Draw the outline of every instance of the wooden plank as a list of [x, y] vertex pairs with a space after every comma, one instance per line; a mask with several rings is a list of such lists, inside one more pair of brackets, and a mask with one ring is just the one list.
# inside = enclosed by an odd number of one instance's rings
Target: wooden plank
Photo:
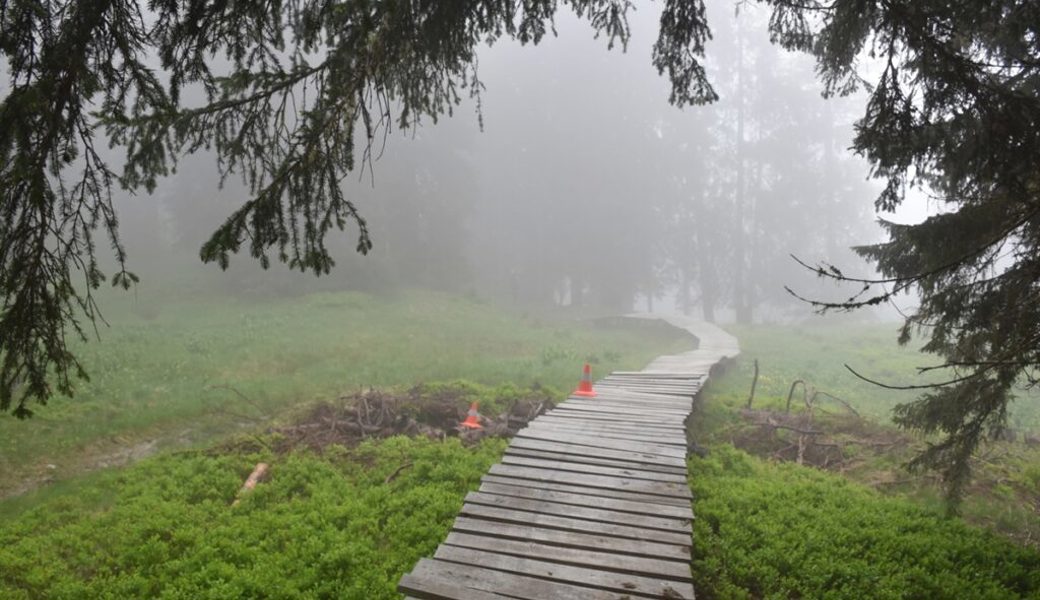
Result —
[[692, 400], [684, 399], [670, 403], [633, 398], [622, 398], [596, 397], [596, 398], [586, 399], [573, 398], [565, 400], [563, 404], [591, 405], [608, 406], [617, 406], [630, 407], [634, 406], [643, 407], [651, 407], [656, 409], [689, 412], [692, 408]]
[[608, 382], [598, 384], [597, 392], [609, 388], [615, 388], [620, 390], [647, 393], [658, 395], [673, 396], [680, 396], [692, 398], [700, 388], [688, 386], [672, 386], [644, 383], [634, 383]]
[[[405, 574], [398, 583], [397, 591], [410, 594], [417, 600], [502, 600], [510, 597], [483, 590], [475, 589], [458, 584], [451, 580], [449, 575], [439, 576], [432, 573], [425, 573], [426, 568], [421, 569], [417, 567], [413, 573]], [[425, 561], [430, 559], [421, 559]]]
[[690, 519], [664, 517], [656, 515], [635, 514], [602, 508], [591, 507], [584, 504], [565, 504], [545, 499], [532, 499], [477, 491], [468, 493], [465, 499], [466, 504], [505, 508], [520, 511], [525, 511], [605, 523], [624, 524], [645, 529], [680, 534], [687, 538], [687, 543], [692, 532]]
[[586, 489], [563, 485], [545, 484], [545, 488], [533, 488], [522, 485], [523, 481], [518, 482], [508, 477], [497, 477], [493, 475], [485, 475], [480, 481], [479, 492], [535, 500], [595, 508], [603, 508], [601, 510], [682, 520], [693, 519], [694, 515], [689, 502], [663, 501], [644, 501], [641, 497], [627, 498], [631, 494], [624, 493], [619, 497], [596, 495]]
[[653, 378], [617, 378], [609, 377], [597, 382], [597, 384], [612, 385], [629, 385], [652, 386], [668, 387], [685, 388], [700, 387], [702, 381], [698, 380], [692, 380]]
[[558, 414], [543, 415], [531, 423], [554, 423], [564, 425], [578, 425], [624, 431], [632, 431], [647, 432], [685, 436], [686, 429], [681, 420], [673, 424], [656, 424], [641, 422], [631, 422], [623, 420], [601, 421], [594, 421], [579, 415], [562, 412]]
[[[598, 389], [594, 388], [597, 394], [593, 399], [609, 399], [613, 400], [638, 401], [678, 404], [691, 402], [690, 398], [679, 398], [672, 395], [651, 393], [628, 390], [613, 384], [604, 384]], [[573, 400], [588, 399], [587, 397], [575, 396], [569, 396], [566, 400]]]
[[690, 561], [690, 545], [668, 544], [610, 536], [592, 531], [588, 532], [570, 531], [534, 525], [526, 526], [459, 516], [450, 527], [452, 532], [465, 533], [499, 542], [512, 540], [518, 542], [534, 542], [545, 545], [622, 554], [631, 557], [641, 556], [661, 560], [674, 560], [685, 565]]
[[664, 421], [671, 419], [682, 420], [691, 412], [691, 408], [660, 408], [643, 405], [634, 402], [630, 403], [588, 402], [576, 401], [569, 400], [556, 406], [555, 410], [564, 409], [591, 412], [602, 412], [617, 413], [628, 415], [635, 413], [658, 418]]
[[538, 468], [548, 470], [570, 472], [581, 474], [597, 475], [644, 480], [650, 481], [675, 483], [681, 485], [686, 485], [686, 475], [645, 471], [634, 468], [622, 468], [555, 461], [529, 457], [510, 455], [504, 455], [501, 464]]
[[663, 473], [683, 474], [687, 472], [685, 468], [645, 463], [606, 459], [595, 456], [585, 456], [567, 453], [557, 453], [511, 446], [506, 449], [506, 454], [557, 461], [624, 468], [636, 468]]
[[[689, 402], [690, 399], [679, 398], [668, 394], [659, 394], [629, 390], [610, 384], [604, 384], [601, 388], [597, 389], [594, 384], [594, 389], [598, 395], [593, 398], [599, 399], [604, 398], [615, 399], [666, 402]], [[586, 397], [572, 395], [567, 399], [581, 399]]]
[[562, 483], [587, 487], [635, 492], [643, 494], [667, 497], [690, 501], [692, 496], [688, 487], [684, 484], [652, 481], [615, 476], [584, 474], [540, 468], [498, 464], [490, 467], [489, 474], [550, 483]]
[[528, 424], [527, 428], [534, 429], [538, 428], [564, 430], [584, 435], [598, 436], [608, 434], [619, 439], [630, 439], [647, 443], [657, 443], [667, 445], [686, 446], [686, 433], [682, 431], [674, 431], [652, 430], [635, 425], [591, 423], [586, 421], [538, 420]]
[[687, 431], [680, 429], [666, 429], [645, 427], [641, 424], [620, 423], [614, 422], [605, 423], [601, 422], [590, 422], [586, 420], [579, 420], [563, 418], [544, 418], [528, 424], [532, 426], [549, 426], [567, 428], [577, 428], [592, 432], [610, 432], [631, 435], [639, 435], [656, 437], [671, 438], [677, 440], [685, 440]]
[[560, 564], [541, 560], [477, 551], [471, 549], [453, 546], [443, 546], [437, 550], [436, 559], [527, 576], [585, 586], [637, 597], [658, 598], [693, 598], [693, 588], [690, 583], [637, 575], [625, 574]]
[[641, 377], [671, 379], [702, 379], [707, 376], [702, 373], [689, 372], [685, 373], [680, 372], [643, 370], [644, 371], [613, 371], [606, 378], [615, 377]]
[[526, 428], [517, 432], [516, 437], [543, 440], [602, 448], [665, 456], [675, 458], [686, 459], [686, 450], [667, 445], [635, 442], [623, 440], [607, 440], [593, 436], [588, 436], [558, 432], [548, 432]]
[[613, 407], [605, 406], [595, 407], [576, 405], [569, 405], [565, 403], [556, 406], [545, 414], [558, 414], [565, 411], [570, 413], [592, 418], [596, 417], [619, 418], [627, 422], [641, 422], [680, 425], [690, 411], [670, 413], [656, 413], [651, 411], [641, 410], [634, 406], [626, 407]]
[[627, 421], [623, 419], [612, 419], [606, 420], [589, 418], [585, 415], [562, 411], [559, 413], [551, 414], [547, 413], [537, 418], [536, 421], [543, 422], [568, 422], [572, 424], [577, 420], [584, 424], [618, 428], [633, 427], [638, 427], [647, 431], [659, 431], [663, 433], [674, 433], [685, 434], [686, 430], [683, 421], [659, 423], [641, 421], [637, 422]]
[[555, 416], [565, 416], [600, 421], [617, 421], [625, 423], [641, 423], [649, 426], [660, 425], [682, 426], [685, 417], [673, 416], [667, 417], [639, 414], [633, 412], [595, 411], [580, 410], [560, 405], [544, 414]]
[[[503, 475], [496, 475], [488, 474], [481, 478], [481, 483], [492, 483], [523, 487], [532, 487], [538, 490], [555, 491], [586, 495], [590, 497], [600, 497], [631, 501], [638, 503], [645, 503], [650, 507], [654, 505], [668, 505], [680, 507], [684, 510], [690, 510], [690, 499], [654, 495], [612, 488], [600, 488], [568, 483], [559, 483], [534, 480]], [[662, 512], [658, 514], [666, 514]]]
[[[689, 562], [689, 555], [683, 560], [669, 560], [648, 555], [614, 552], [619, 546], [588, 547], [581, 545], [571, 547], [557, 544], [549, 544], [539, 541], [475, 535], [453, 531], [447, 537], [444, 543], [448, 545], [529, 558], [624, 573], [650, 575], [681, 581], [690, 581]], [[643, 542], [630, 542], [628, 543], [647, 544]]]
[[[654, 542], [679, 546], [691, 544], [690, 534], [663, 531], [613, 522], [583, 520], [570, 517], [534, 511], [524, 511], [511, 508], [468, 503], [460, 511], [460, 516], [483, 521], [492, 521], [498, 524], [516, 525], [526, 528], [548, 529], [607, 537]], [[490, 530], [485, 526], [478, 526], [478, 530], [473, 532], [483, 535]]]
[[677, 458], [651, 454], [619, 450], [611, 450], [566, 443], [519, 437], [515, 437], [510, 443], [510, 448], [515, 449], [519, 448], [564, 454], [600, 458], [642, 464], [649, 464], [672, 467], [686, 470], [686, 458]]
[[632, 382], [661, 383], [679, 385], [700, 385], [702, 381], [701, 377], [665, 376], [656, 376], [648, 374], [643, 376], [625, 376], [610, 374], [600, 380], [602, 382]]
[[629, 432], [585, 426], [579, 424], [571, 425], [544, 422], [538, 423], [532, 422], [526, 429], [532, 430], [555, 431], [566, 433], [574, 433], [582, 435], [592, 435], [598, 437], [639, 442], [661, 444], [685, 448], [687, 444], [686, 437], [672, 434], [653, 433], [642, 431]]
[[[437, 583], [454, 581], [456, 586], [477, 592], [496, 593], [503, 597], [526, 600], [618, 600], [618, 595], [613, 592], [566, 584], [494, 570], [434, 559], [421, 559], [412, 572], [413, 579], [408, 583], [431, 581]], [[450, 596], [431, 596], [440, 600], [455, 599]], [[461, 600], [471, 600], [463, 596]]]
[[[555, 409], [548, 414], [554, 417], [571, 418], [578, 418], [595, 422], [622, 423], [630, 424], [635, 423], [651, 426], [661, 423], [660, 419], [620, 414], [614, 414], [600, 413], [596, 414], [565, 410]], [[677, 420], [674, 424], [682, 424], [683, 420]]]

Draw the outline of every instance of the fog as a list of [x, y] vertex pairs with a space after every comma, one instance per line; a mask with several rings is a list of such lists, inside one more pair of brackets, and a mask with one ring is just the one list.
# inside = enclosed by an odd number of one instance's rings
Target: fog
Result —
[[[590, 25], [566, 13], [557, 16], [557, 37], [547, 36], [538, 47], [503, 41], [481, 49], [479, 67], [484, 88], [478, 100], [465, 99], [450, 116], [375, 140], [376, 159], [344, 184], [371, 229], [375, 248], [365, 257], [355, 254], [356, 226], [330, 240], [338, 264], [329, 276], [295, 273], [276, 263], [266, 272], [246, 253], [233, 257], [228, 272], [199, 262], [199, 247], [230, 212], [248, 198], [248, 190], [232, 176], [221, 188], [213, 156], [202, 153], [186, 157], [155, 193], [119, 198], [118, 209], [131, 269], [143, 277], [137, 291], [142, 302], [158, 301], [170, 287], [262, 296], [294, 294], [321, 289], [350, 289], [379, 292], [414, 286], [452, 291], [518, 307], [568, 307], [578, 311], [672, 310], [724, 322], [776, 321], [807, 318], [812, 309], [785, 291], [787, 285], [807, 297], [844, 298], [848, 293], [820, 280], [790, 257], [839, 265], [848, 274], [866, 275], [871, 269], [848, 248], [880, 240], [873, 203], [880, 186], [869, 178], [869, 165], [851, 152], [853, 122], [863, 112], [863, 96], [823, 99], [811, 57], [785, 52], [769, 43], [764, 9], [744, 6], [737, 15], [732, 2], [707, 3], [715, 40], [708, 44], [709, 75], [722, 99], [713, 105], [676, 108], [668, 104], [669, 82], [651, 66], [650, 53], [658, 27], [656, 7], [648, 5], [629, 15], [633, 35], [626, 52], [595, 37]], [[920, 219], [919, 208], [896, 216], [903, 220]]]

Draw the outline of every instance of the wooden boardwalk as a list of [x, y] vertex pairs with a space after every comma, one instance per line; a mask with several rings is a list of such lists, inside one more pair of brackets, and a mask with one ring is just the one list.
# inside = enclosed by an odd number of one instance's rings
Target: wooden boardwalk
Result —
[[491, 467], [477, 491], [469, 493], [449, 535], [431, 558], [422, 559], [399, 583], [398, 590], [414, 599], [473, 600], [512, 599], [547, 600], [694, 599], [690, 568], [692, 509], [686, 474], [686, 423], [695, 397], [714, 365], [739, 353], [736, 340], [715, 326], [682, 317], [631, 315], [642, 318], [660, 318], [695, 335], [699, 342], [697, 350], [658, 358], [640, 372], [615, 372], [595, 383], [596, 398], [571, 397], [524, 428], [512, 440], [501, 463]]

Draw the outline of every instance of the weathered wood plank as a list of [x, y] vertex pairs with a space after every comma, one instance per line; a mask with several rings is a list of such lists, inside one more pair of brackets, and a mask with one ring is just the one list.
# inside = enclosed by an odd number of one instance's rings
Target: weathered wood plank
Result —
[[[627, 412], [615, 411], [590, 411], [559, 405], [545, 414], [555, 416], [567, 416], [598, 421], [619, 421], [623, 423], [643, 423], [652, 426], [665, 420], [660, 417], [636, 412], [634, 407]], [[680, 426], [684, 417], [674, 416], [667, 419], [675, 419]]]
[[642, 371], [614, 371], [608, 374], [607, 378], [614, 377], [641, 377], [671, 379], [695, 379], [700, 380], [705, 378], [706, 374], [690, 371], [685, 373], [681, 372], [663, 371], [644, 370]]
[[576, 421], [585, 424], [615, 428], [625, 428], [638, 427], [647, 431], [655, 431], [685, 435], [686, 430], [681, 419], [676, 425], [661, 425], [657, 423], [644, 421], [634, 422], [628, 421], [623, 418], [599, 419], [591, 419], [586, 415], [561, 411], [560, 413], [546, 413], [535, 420], [539, 422], [557, 422], [575, 424]]
[[688, 583], [639, 575], [623, 574], [527, 558], [484, 552], [453, 546], [443, 546], [437, 551], [436, 558], [456, 563], [566, 583], [575, 584], [631, 596], [653, 598], [693, 598], [693, 586]]
[[685, 510], [690, 510], [690, 500], [685, 498], [654, 495], [612, 488], [591, 487], [569, 483], [560, 483], [527, 479], [507, 476], [489, 474], [482, 477], [481, 482], [502, 484], [521, 487], [532, 487], [538, 490], [558, 491], [584, 495], [591, 497], [596, 496], [631, 501], [637, 503], [645, 503], [649, 506], [658, 505], [670, 505], [680, 507]]
[[[619, 546], [586, 547], [582, 545], [572, 546], [545, 543], [539, 540], [529, 539], [525, 540], [476, 535], [452, 531], [447, 537], [444, 543], [449, 545], [567, 564], [624, 573], [649, 575], [682, 581], [690, 581], [689, 556], [684, 560], [670, 560], [649, 555], [639, 555], [617, 552]], [[544, 530], [533, 530], [539, 532]]]
[[555, 418], [576, 418], [589, 423], [606, 425], [613, 424], [632, 424], [647, 425], [649, 429], [653, 428], [654, 421], [637, 417], [631, 417], [620, 414], [611, 415], [603, 414], [595, 414], [597, 415], [579, 413], [574, 411], [555, 411], [548, 414]]
[[[597, 394], [593, 399], [630, 400], [634, 402], [642, 402], [675, 403], [690, 402], [689, 398], [679, 398], [672, 395], [627, 390], [614, 384], [606, 384], [597, 388], [595, 383], [594, 388]], [[567, 400], [587, 399], [587, 397], [577, 396], [571, 395]]]
[[665, 456], [674, 458], [685, 459], [686, 455], [686, 450], [667, 445], [636, 442], [621, 440], [608, 440], [591, 436], [558, 432], [548, 432], [540, 430], [525, 428], [517, 433], [515, 437], [543, 440], [602, 448]]
[[616, 436], [628, 436], [638, 438], [651, 438], [647, 440], [641, 439], [633, 440], [647, 443], [659, 443], [667, 445], [679, 444], [684, 446], [686, 438], [685, 432], [673, 430], [653, 430], [636, 425], [621, 423], [612, 424], [594, 423], [584, 420], [579, 421], [539, 420], [529, 423], [528, 428], [550, 428], [575, 430], [579, 433], [586, 431], [585, 435], [597, 435], [610, 433]]
[[519, 448], [564, 454], [607, 459], [642, 464], [651, 464], [671, 467], [686, 470], [686, 462], [684, 457], [670, 457], [659, 455], [622, 450], [612, 450], [574, 444], [521, 437], [515, 437], [510, 443], [510, 448], [515, 449]]
[[645, 422], [649, 424], [659, 423], [669, 419], [676, 419], [681, 423], [686, 414], [669, 415], [666, 417], [638, 410], [635, 406], [628, 409], [623, 409], [611, 407], [604, 407], [597, 409], [560, 404], [545, 414], [561, 414], [565, 413], [586, 418], [593, 418], [619, 420], [626, 422]]
[[591, 433], [586, 435], [596, 435], [600, 432], [639, 436], [650, 436], [656, 439], [669, 439], [673, 442], [686, 439], [686, 432], [681, 430], [666, 430], [646, 428], [636, 424], [614, 423], [592, 423], [586, 420], [554, 419], [539, 419], [537, 423], [533, 422], [528, 426], [537, 427], [547, 427], [577, 429]]
[[634, 499], [623, 497], [617, 498], [586, 493], [586, 489], [560, 485], [542, 488], [537, 488], [514, 484], [513, 480], [491, 476], [485, 476], [477, 492], [513, 497], [521, 499], [540, 501], [626, 513], [634, 515], [645, 515], [684, 521], [693, 519], [693, 514], [689, 503], [677, 502], [647, 502], [638, 496]]
[[451, 532], [466, 533], [500, 542], [508, 541], [527, 542], [535, 542], [549, 546], [594, 550], [616, 554], [624, 554], [629, 557], [642, 557], [660, 560], [673, 560], [684, 565], [690, 562], [690, 546], [630, 539], [591, 532], [571, 531], [546, 527], [539, 524], [525, 526], [460, 516], [451, 525]]
[[654, 443], [686, 448], [687, 444], [685, 437], [660, 433], [652, 433], [644, 431], [622, 431], [598, 428], [580, 424], [571, 425], [543, 422], [529, 424], [527, 428], [531, 430], [556, 431], [567, 433], [574, 433], [582, 435], [592, 435], [598, 437], [647, 443]]
[[[409, 583], [424, 583], [428, 581], [435, 583], [456, 582], [456, 586], [472, 591], [496, 593], [506, 598], [526, 600], [618, 600], [618, 595], [613, 592], [566, 584], [494, 570], [434, 559], [421, 559], [412, 572], [413, 579]], [[451, 596], [426, 596], [440, 600], [456, 599]], [[464, 596], [459, 600], [472, 600]], [[406, 589], [407, 593], [413, 593], [412, 589]]]
[[498, 464], [490, 467], [489, 474], [552, 483], [563, 483], [588, 487], [636, 492], [644, 494], [675, 498], [689, 501], [692, 497], [689, 488], [684, 484], [643, 480], [616, 476], [584, 474], [540, 468]]
[[[505, 596], [484, 590], [476, 589], [455, 583], [447, 573], [442, 576], [426, 567], [417, 567], [412, 573], [404, 575], [399, 582], [397, 591], [412, 594], [416, 600], [500, 600], [512, 598], [510, 596]], [[421, 559], [425, 562], [430, 559]]]
[[558, 414], [546, 414], [531, 422], [531, 424], [553, 423], [563, 425], [580, 425], [620, 431], [628, 431], [649, 432], [682, 436], [686, 436], [686, 430], [681, 424], [683, 420], [679, 420], [680, 426], [663, 427], [651, 423], [637, 422], [630, 422], [623, 419], [606, 421], [589, 419], [585, 416], [562, 412]]
[[536, 468], [552, 471], [561, 471], [592, 475], [599, 475], [659, 482], [673, 483], [683, 486], [686, 482], [686, 474], [674, 474], [645, 471], [634, 468], [622, 468], [554, 461], [506, 454], [502, 460], [502, 464]]
[[637, 468], [642, 470], [676, 474], [686, 474], [686, 468], [654, 464], [601, 458], [597, 456], [586, 456], [575, 454], [550, 452], [519, 447], [511, 446], [506, 449], [506, 454], [547, 460], [624, 468]]
[[[459, 512], [460, 516], [481, 520], [493, 521], [497, 523], [522, 526], [525, 531], [533, 527], [600, 536], [655, 542], [679, 546], [691, 544], [690, 535], [679, 532], [669, 532], [613, 522], [584, 520], [539, 511], [541, 507], [535, 506], [529, 511], [483, 504], [466, 503]], [[478, 533], [482, 535], [486, 534], [488, 530], [480, 525]]]
[[639, 414], [664, 421], [673, 418], [683, 419], [692, 409], [687, 407], [670, 409], [664, 408], [651, 407], [634, 402], [625, 404], [621, 403], [574, 401], [569, 400], [556, 406], [556, 410], [563, 409], [597, 413], [597, 412], [618, 413], [625, 415]]
[[582, 504], [566, 504], [544, 498], [534, 499], [478, 491], [468, 493], [465, 499], [466, 504], [505, 508], [518, 511], [534, 512], [590, 521], [628, 525], [645, 529], [679, 534], [686, 537], [688, 543], [692, 531], [690, 518], [673, 518], [656, 515], [639, 514], [589, 506]]
[[669, 403], [630, 398], [623, 399], [603, 397], [597, 397], [589, 399], [569, 398], [562, 404], [610, 406], [633, 407], [631, 406], [648, 407], [668, 411], [689, 412], [692, 408], [693, 402], [689, 399], [677, 399], [677, 401]]

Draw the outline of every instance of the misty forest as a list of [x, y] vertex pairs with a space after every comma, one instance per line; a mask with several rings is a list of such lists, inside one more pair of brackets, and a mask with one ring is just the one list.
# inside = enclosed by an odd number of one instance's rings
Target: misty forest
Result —
[[1040, 4], [1026, 0], [663, 0], [655, 3], [620, 0], [0, 0], [0, 599], [409, 599], [1040, 599], [1040, 24]]

